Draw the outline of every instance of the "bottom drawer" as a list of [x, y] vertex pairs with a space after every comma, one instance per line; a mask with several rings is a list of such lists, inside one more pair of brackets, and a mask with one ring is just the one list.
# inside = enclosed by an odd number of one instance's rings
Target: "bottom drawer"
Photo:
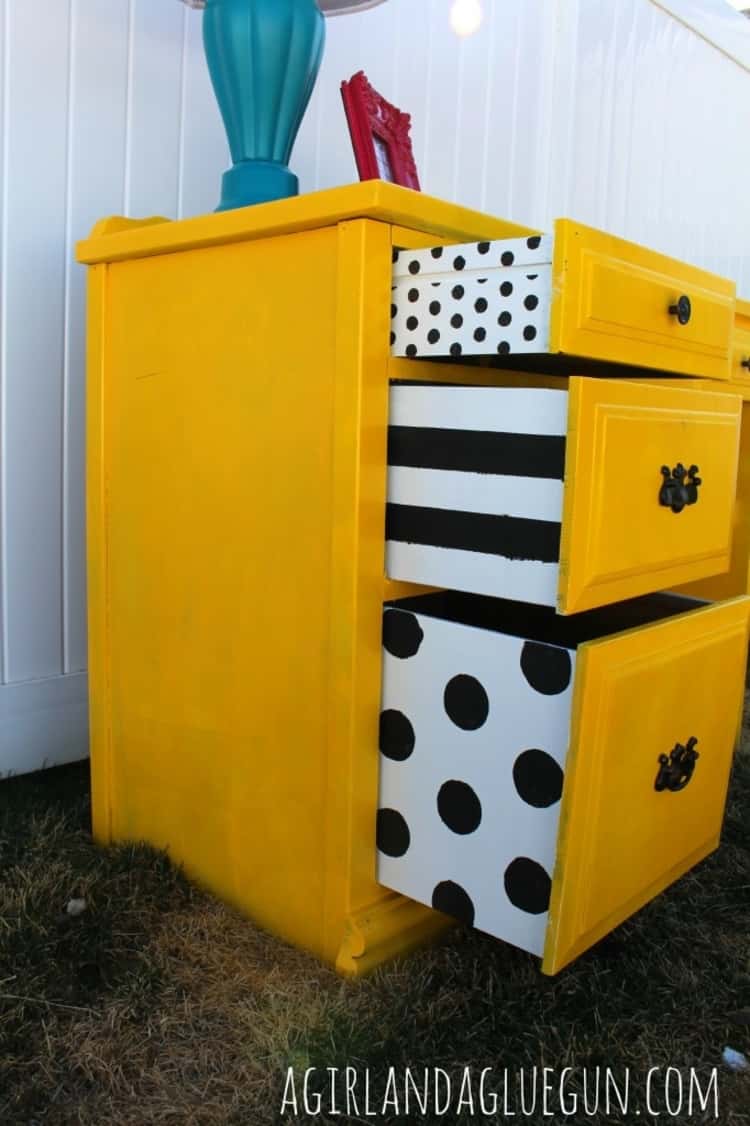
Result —
[[718, 844], [743, 697], [750, 597], [709, 605], [677, 595], [653, 595], [563, 619], [549, 609], [444, 591], [389, 604], [385, 607], [380, 789], [377, 824], [378, 880], [384, 885], [542, 957], [544, 973], [557, 972], [714, 849]]

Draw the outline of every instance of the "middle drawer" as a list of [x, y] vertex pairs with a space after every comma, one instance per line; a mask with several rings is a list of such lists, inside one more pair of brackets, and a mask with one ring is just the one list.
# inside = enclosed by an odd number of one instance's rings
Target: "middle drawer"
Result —
[[388, 497], [386, 527], [386, 572], [389, 578], [549, 606], [572, 613], [725, 572], [729, 566], [740, 435], [741, 397], [632, 381], [572, 377], [558, 388], [474, 386], [407, 382], [391, 384], [388, 453]]

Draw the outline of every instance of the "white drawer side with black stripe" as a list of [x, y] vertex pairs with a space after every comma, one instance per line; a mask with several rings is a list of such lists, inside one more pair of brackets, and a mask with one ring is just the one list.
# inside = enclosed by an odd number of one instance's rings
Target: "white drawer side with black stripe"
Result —
[[719, 393], [605, 378], [570, 377], [558, 388], [518, 386], [512, 376], [508, 386], [396, 381], [390, 387], [385, 567], [388, 578], [557, 608], [563, 614], [575, 613], [728, 570], [739, 451], [740, 397]]
[[388, 499], [386, 529], [386, 571], [389, 577], [550, 606], [555, 605], [558, 585], [568, 396], [563, 390], [467, 387], [435, 384], [395, 384], [391, 386], [388, 455]]

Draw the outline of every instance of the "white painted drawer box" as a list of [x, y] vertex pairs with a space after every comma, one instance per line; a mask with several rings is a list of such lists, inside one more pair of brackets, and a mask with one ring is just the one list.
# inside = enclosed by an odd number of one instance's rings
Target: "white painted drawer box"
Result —
[[570, 373], [582, 370], [582, 362], [603, 362], [729, 380], [735, 296], [734, 283], [629, 242], [567, 220], [557, 220], [553, 234], [395, 252], [393, 269], [391, 346], [394, 356], [429, 358], [493, 357], [498, 366]]
[[[569, 614], [728, 570], [738, 461], [741, 399], [730, 394], [659, 387], [636, 381], [576, 378], [561, 382], [561, 389], [394, 382], [390, 391], [385, 569], [389, 578], [550, 606]], [[664, 468], [675, 469], [682, 461], [689, 498], [678, 512], [666, 504]]]
[[749, 599], [707, 605], [673, 595], [656, 595], [564, 619], [545, 609], [445, 592], [393, 603], [385, 607], [379, 812], [377, 818], [378, 880], [386, 886], [544, 958], [544, 970], [553, 974], [717, 846], [743, 693]]

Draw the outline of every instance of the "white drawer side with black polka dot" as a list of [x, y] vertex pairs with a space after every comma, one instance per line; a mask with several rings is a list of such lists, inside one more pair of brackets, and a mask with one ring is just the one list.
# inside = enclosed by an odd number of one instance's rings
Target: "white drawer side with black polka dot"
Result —
[[[384, 611], [380, 775], [376, 836], [378, 880], [385, 886], [541, 957], [546, 972], [556, 972], [717, 846], [742, 699], [750, 599], [711, 605], [672, 595], [654, 595], [564, 619], [543, 608], [446, 592], [387, 604]], [[658, 690], [646, 698], [643, 685], [658, 666]]]
[[388, 578], [559, 608], [565, 615], [723, 571], [728, 568], [739, 451], [740, 397], [722, 393], [658, 387], [635, 381], [573, 377], [557, 388], [394, 381], [390, 389], [385, 565]]
[[552, 238], [545, 236], [396, 253], [395, 257], [392, 314], [392, 349], [393, 355], [422, 358], [471, 355], [535, 354], [548, 351], [551, 292]]
[[415, 250], [395, 250], [393, 264], [391, 345], [394, 356], [431, 359], [489, 356], [497, 367], [570, 374], [604, 363], [729, 380], [735, 290], [732, 282], [634, 244], [569, 220], [557, 220], [553, 233]]

